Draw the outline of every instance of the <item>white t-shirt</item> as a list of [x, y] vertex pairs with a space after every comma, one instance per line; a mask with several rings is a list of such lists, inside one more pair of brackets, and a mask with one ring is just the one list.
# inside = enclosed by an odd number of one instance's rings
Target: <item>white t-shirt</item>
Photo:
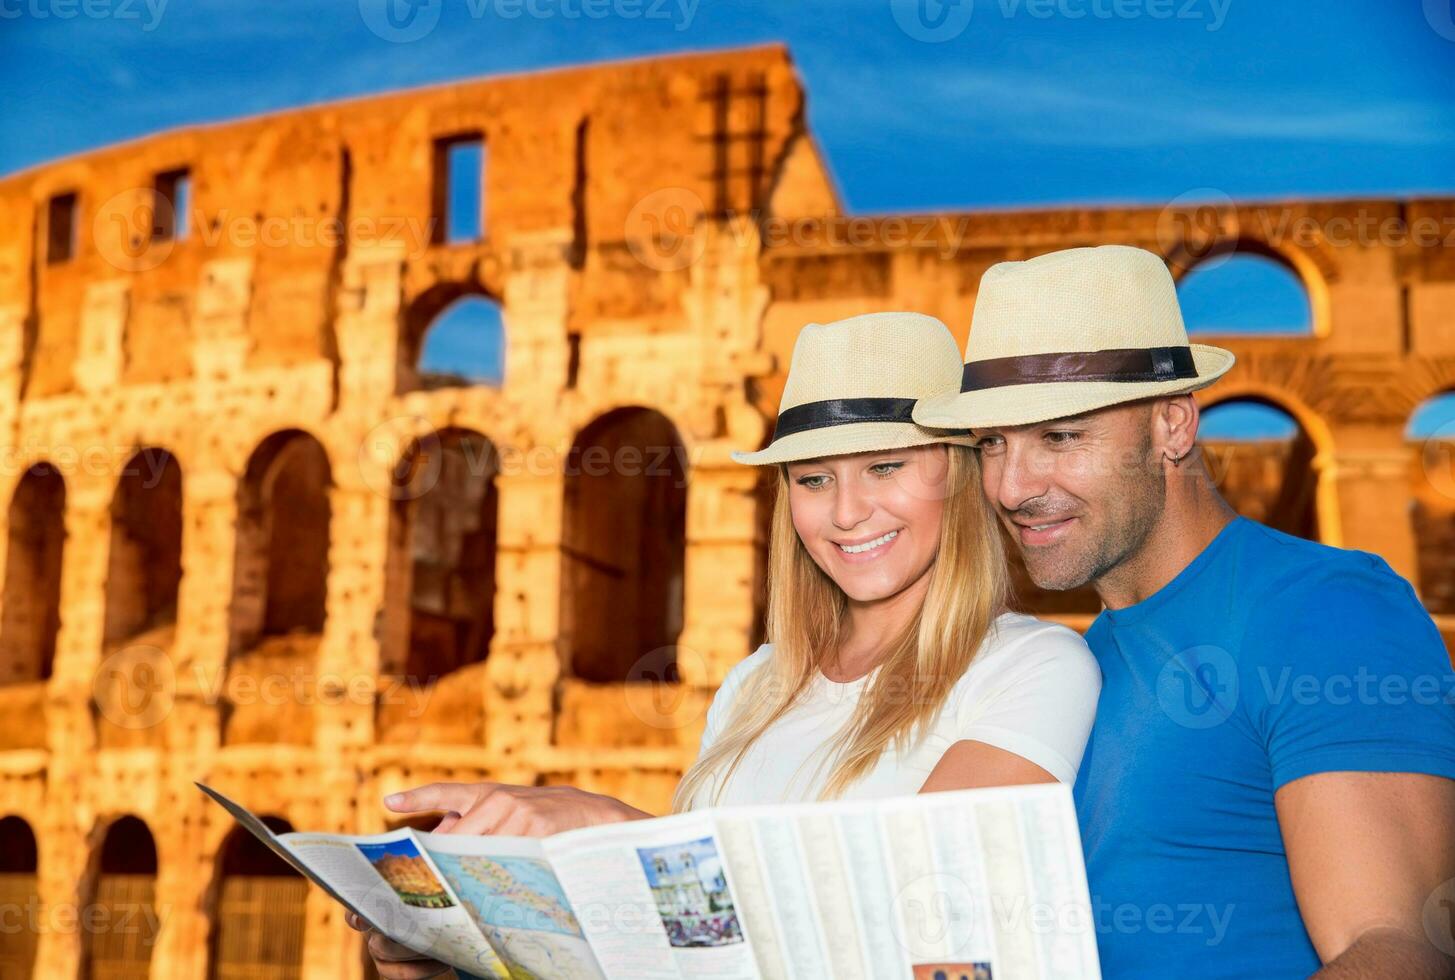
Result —
[[[935, 725], [902, 755], [889, 747], [871, 772], [844, 792], [845, 800], [916, 794], [948, 748], [961, 739], [982, 742], [1021, 756], [1068, 784], [1074, 782], [1094, 717], [1101, 686], [1101, 670], [1083, 639], [1072, 629], [1009, 611], [998, 617], [970, 665], [952, 688]], [[752, 744], [716, 804], [723, 805], [793, 802], [817, 799], [831, 767], [822, 763], [852, 715], [857, 701], [876, 671], [850, 682], [836, 683], [817, 672], [803, 699]], [[772, 657], [772, 644], [765, 644], [729, 672], [709, 708], [700, 751], [706, 751], [726, 726], [734, 699], [747, 679]], [[696, 806], [708, 806], [720, 773], [698, 793]]]

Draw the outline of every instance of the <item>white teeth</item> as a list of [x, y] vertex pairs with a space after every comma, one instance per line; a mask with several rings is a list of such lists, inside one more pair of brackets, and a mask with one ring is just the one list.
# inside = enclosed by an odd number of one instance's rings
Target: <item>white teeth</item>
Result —
[[897, 529], [871, 541], [859, 545], [851, 546], [838, 545], [843, 552], [850, 554], [857, 554], [869, 551], [885, 544], [897, 536], [898, 532]]

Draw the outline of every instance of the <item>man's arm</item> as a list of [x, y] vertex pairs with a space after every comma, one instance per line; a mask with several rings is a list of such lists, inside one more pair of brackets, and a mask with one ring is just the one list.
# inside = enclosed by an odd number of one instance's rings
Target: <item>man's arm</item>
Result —
[[1455, 780], [1415, 773], [1325, 772], [1294, 779], [1276, 791], [1275, 802], [1295, 893], [1304, 923], [1324, 966], [1315, 976], [1320, 980], [1444, 980], [1455, 976], [1455, 963], [1428, 933], [1422, 918], [1426, 902], [1438, 888], [1455, 877]]

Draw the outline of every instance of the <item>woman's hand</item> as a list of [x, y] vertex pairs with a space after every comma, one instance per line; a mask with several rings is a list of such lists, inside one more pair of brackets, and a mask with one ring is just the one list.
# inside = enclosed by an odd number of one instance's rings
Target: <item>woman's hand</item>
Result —
[[532, 787], [486, 782], [482, 783], [435, 783], [386, 797], [384, 803], [394, 812], [446, 811], [446, 816], [434, 832], [462, 834], [543, 837], [564, 831], [602, 824], [649, 818], [648, 814], [611, 797], [587, 792], [570, 786]]
[[428, 980], [432, 978], [455, 977], [454, 971], [447, 965], [431, 959], [391, 940], [386, 936], [374, 930], [366, 923], [351, 912], [345, 912], [346, 921], [351, 928], [367, 934], [367, 950], [374, 963], [381, 980]]

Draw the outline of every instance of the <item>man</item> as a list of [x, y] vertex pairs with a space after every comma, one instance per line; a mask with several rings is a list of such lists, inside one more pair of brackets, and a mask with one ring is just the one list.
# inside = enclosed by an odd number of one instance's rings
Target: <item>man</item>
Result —
[[1375, 555], [1309, 543], [1237, 516], [1219, 494], [1195, 444], [1200, 412], [1191, 392], [1212, 383], [1233, 365], [1230, 352], [1188, 343], [1171, 277], [1157, 255], [1127, 246], [1067, 250], [987, 270], [978, 293], [961, 394], [919, 403], [913, 417], [923, 425], [972, 429], [978, 438], [985, 487], [1038, 586], [1061, 591], [1091, 583], [1106, 606], [1086, 635], [1105, 675], [1098, 714], [1075, 789], [1104, 972], [1110, 980], [1125, 978], [1430, 978], [1451, 976], [1455, 896], [1455, 686], [1441, 638], [1410, 586]]

